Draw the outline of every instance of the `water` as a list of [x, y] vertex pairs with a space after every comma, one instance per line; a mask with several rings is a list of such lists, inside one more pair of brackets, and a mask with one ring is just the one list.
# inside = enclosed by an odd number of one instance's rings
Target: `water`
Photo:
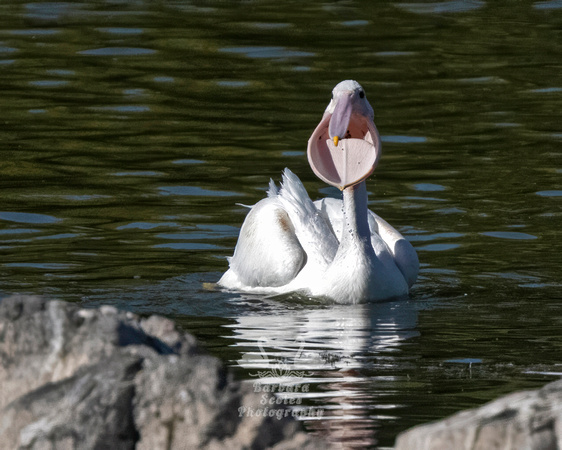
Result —
[[[240, 378], [261, 385], [301, 386], [301, 391], [278, 395], [323, 414], [304, 417], [308, 429], [350, 446], [391, 446], [399, 431], [484, 402], [517, 389], [534, 388], [561, 376], [561, 244], [562, 192], [562, 82], [559, 63], [562, 4], [558, 1], [487, 2], [483, 1], [408, 2], [301, 2], [139, 1], [5, 2], [0, 7], [0, 156], [0, 294], [36, 293], [89, 305], [111, 304], [144, 314], [163, 313], [197, 335], [211, 352], [226, 361]], [[370, 206], [415, 244], [423, 267], [409, 301], [338, 307], [292, 296], [264, 298], [222, 293], [211, 288], [226, 268], [225, 256], [231, 255], [246, 209], [236, 204], [253, 204], [264, 196], [270, 176], [278, 181], [284, 166], [299, 174], [312, 197], [339, 195], [315, 178], [305, 159], [306, 142], [321, 116], [336, 82], [357, 78], [367, 92], [384, 145], [382, 160], [368, 183]]]

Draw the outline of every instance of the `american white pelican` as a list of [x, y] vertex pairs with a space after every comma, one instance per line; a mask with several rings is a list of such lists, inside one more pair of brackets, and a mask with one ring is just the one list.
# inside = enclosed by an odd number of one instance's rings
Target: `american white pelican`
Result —
[[413, 247], [403, 236], [380, 217], [368, 209], [367, 202], [366, 178], [371, 175], [380, 157], [381, 145], [379, 134], [373, 121], [374, 114], [363, 89], [357, 81], [347, 80], [340, 83], [333, 89], [332, 98], [320, 122], [308, 142], [308, 160], [315, 174], [324, 181], [341, 189], [343, 193], [343, 200], [326, 198], [312, 202], [300, 179], [287, 168], [284, 172], [280, 189], [271, 180], [267, 197], [253, 206], [245, 218], [233, 256], [229, 260], [229, 269], [218, 282], [219, 286], [232, 290], [270, 294], [296, 292], [315, 297], [323, 297], [339, 303], [357, 303], [367, 301], [377, 301], [407, 295], [409, 287], [416, 281], [419, 267], [418, 257]]

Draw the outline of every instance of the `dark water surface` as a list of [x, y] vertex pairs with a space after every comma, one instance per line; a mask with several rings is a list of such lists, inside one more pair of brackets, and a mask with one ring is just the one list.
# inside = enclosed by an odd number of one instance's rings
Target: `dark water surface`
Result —
[[[197, 335], [211, 352], [227, 361], [240, 378], [270, 386], [296, 386], [277, 398], [322, 414], [309, 415], [306, 426], [348, 446], [391, 446], [399, 431], [519, 389], [538, 387], [562, 373], [562, 182], [562, 1], [326, 2], [110, 0], [81, 2], [3, 2], [0, 9], [0, 294], [36, 293], [89, 305], [111, 304], [140, 313], [164, 313]], [[368, 184], [371, 207], [416, 245], [423, 268], [409, 301], [353, 306], [331, 306], [300, 298], [261, 298], [222, 293], [208, 288], [225, 269], [246, 211], [236, 203], [253, 204], [263, 197], [270, 177], [278, 180], [284, 166], [299, 174], [313, 198], [339, 195], [315, 178], [305, 159], [306, 142], [321, 116], [336, 82], [356, 78], [366, 89], [384, 145], [382, 161]]]

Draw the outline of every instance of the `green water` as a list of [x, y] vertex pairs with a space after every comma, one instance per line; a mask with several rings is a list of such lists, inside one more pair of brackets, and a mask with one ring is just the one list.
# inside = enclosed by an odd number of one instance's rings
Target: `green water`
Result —
[[[4, 2], [0, 7], [0, 294], [36, 293], [93, 306], [109, 304], [142, 313], [164, 313], [195, 334], [241, 378], [253, 382], [265, 362], [239, 363], [244, 354], [267, 355], [268, 361], [289, 361], [290, 368], [304, 370], [299, 383], [310, 385], [310, 393], [302, 396], [303, 404], [323, 409], [321, 420], [305, 420], [307, 428], [351, 447], [390, 446], [401, 430], [486, 401], [513, 390], [540, 386], [562, 373], [562, 246], [560, 235], [562, 212], [562, 3], [558, 1], [485, 2], [481, 1], [401, 2], [140, 1]], [[336, 83], [349, 77], [362, 83], [375, 110], [375, 120], [383, 139], [383, 156], [374, 176], [368, 182], [371, 207], [415, 244], [421, 263], [420, 276], [409, 301], [338, 308], [296, 298], [273, 299], [235, 295], [206, 289], [202, 283], [215, 283], [226, 268], [225, 256], [231, 255], [246, 210], [236, 203], [253, 204], [264, 196], [270, 177], [278, 181], [285, 166], [299, 175], [313, 198], [339, 195], [316, 179], [306, 161], [306, 141], [318, 122]]]

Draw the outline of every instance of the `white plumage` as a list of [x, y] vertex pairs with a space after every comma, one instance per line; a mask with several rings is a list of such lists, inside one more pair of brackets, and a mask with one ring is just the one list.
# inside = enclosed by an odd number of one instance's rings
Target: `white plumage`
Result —
[[[334, 178], [340, 173], [350, 173], [345, 168], [335, 167], [331, 159], [316, 165], [317, 159], [330, 157], [324, 141], [328, 141], [332, 152], [373, 149], [370, 166], [360, 173], [354, 167], [358, 180], [351, 183], [346, 181], [342, 200], [327, 198], [313, 202], [308, 195], [300, 179], [286, 168], [280, 189], [271, 181], [267, 197], [252, 207], [242, 226], [234, 254], [229, 260], [230, 267], [218, 282], [219, 286], [238, 291], [272, 294], [297, 291], [310, 296], [328, 298], [339, 303], [353, 303], [382, 300], [407, 295], [409, 287], [416, 281], [419, 265], [417, 255], [410, 243], [397, 231], [381, 218], [367, 208], [367, 192], [364, 179], [373, 171], [380, 152], [380, 141], [372, 119], [372, 110], [360, 85], [346, 80], [334, 88], [334, 97], [309, 142], [309, 160], [314, 171], [331, 185], [345, 184]], [[332, 145], [328, 129], [347, 130], [347, 137]], [[342, 110], [343, 124], [330, 117], [338, 108]], [[361, 147], [353, 147], [353, 142], [361, 142]], [[354, 164], [360, 164], [361, 159], [354, 158]], [[350, 103], [343, 106], [338, 101]], [[368, 127], [363, 124], [369, 119]]]
[[[306, 295], [330, 298], [339, 303], [352, 303], [381, 300], [408, 294], [408, 288], [416, 279], [418, 268], [417, 256], [412, 246], [402, 235], [376, 214], [366, 209], [368, 230], [353, 229], [345, 219], [342, 200], [327, 198], [312, 202], [299, 178], [289, 170], [285, 169], [281, 189], [270, 188], [268, 196], [252, 207], [242, 226], [234, 254], [229, 261], [230, 267], [217, 284], [229, 289], [259, 293], [284, 293], [301, 290]], [[366, 199], [366, 192], [352, 192], [352, 196]], [[363, 182], [356, 190], [361, 191], [366, 188]]]

